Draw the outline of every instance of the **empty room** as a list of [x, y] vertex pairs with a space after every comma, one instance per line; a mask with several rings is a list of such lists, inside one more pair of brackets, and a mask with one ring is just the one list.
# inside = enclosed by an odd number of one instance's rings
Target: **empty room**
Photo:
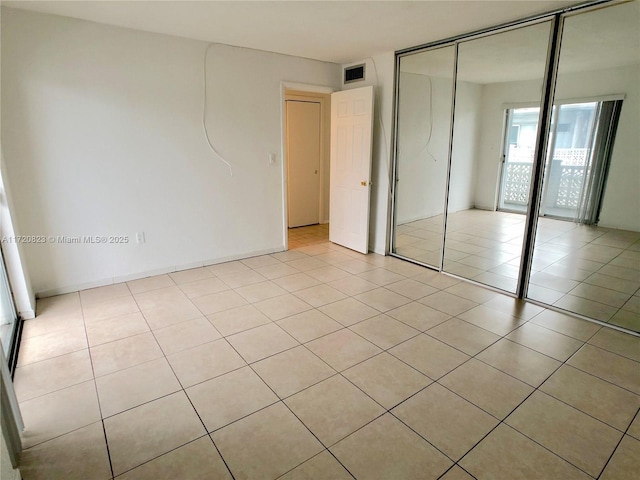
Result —
[[396, 1], [4, 1], [0, 1], [0, 345], [0, 480], [281, 479], [637, 479], [640, 468], [640, 0]]

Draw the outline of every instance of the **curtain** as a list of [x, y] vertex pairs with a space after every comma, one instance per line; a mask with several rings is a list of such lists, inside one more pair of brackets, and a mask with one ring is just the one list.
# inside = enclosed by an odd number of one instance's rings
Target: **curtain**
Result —
[[593, 141], [583, 189], [575, 220], [576, 222], [591, 225], [597, 224], [602, 206], [618, 122], [622, 104], [622, 100], [600, 102], [597, 123], [594, 132]]

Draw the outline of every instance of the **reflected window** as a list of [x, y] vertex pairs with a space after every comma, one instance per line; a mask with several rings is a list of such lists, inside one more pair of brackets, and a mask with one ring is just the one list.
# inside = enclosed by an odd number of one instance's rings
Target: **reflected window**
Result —
[[638, 124], [640, 116], [640, 2], [629, 2], [567, 16], [564, 23], [555, 93], [553, 122], [550, 127], [549, 151], [542, 187], [542, 194], [527, 296], [559, 308], [640, 332], [640, 173]]
[[[640, 332], [640, 144], [640, 28], [640, 1], [602, 4], [594, 8], [574, 10], [451, 41], [456, 45], [453, 125], [447, 115], [437, 115], [436, 102], [448, 96], [435, 93], [440, 54], [451, 46], [399, 54], [396, 153], [393, 253], [437, 267], [440, 258], [442, 271], [589, 317]], [[551, 19], [558, 20], [557, 43], [550, 41]], [[444, 195], [446, 210], [432, 209]], [[448, 153], [448, 174], [439, 169]], [[548, 49], [558, 44], [559, 59]], [[446, 150], [449, 129], [452, 134], [450, 149]], [[444, 244], [437, 239], [444, 230]], [[531, 205], [532, 191], [538, 204]], [[527, 217], [534, 211], [540, 218]]]
[[[591, 224], [597, 224], [602, 203], [622, 100], [556, 104], [553, 111], [548, 153], [545, 164], [543, 197], [540, 214], [544, 216]], [[501, 175], [501, 185], [497, 208], [501, 211], [523, 213], [527, 211], [538, 124], [539, 108], [515, 108], [506, 110], [506, 129], [508, 140], [505, 145]]]

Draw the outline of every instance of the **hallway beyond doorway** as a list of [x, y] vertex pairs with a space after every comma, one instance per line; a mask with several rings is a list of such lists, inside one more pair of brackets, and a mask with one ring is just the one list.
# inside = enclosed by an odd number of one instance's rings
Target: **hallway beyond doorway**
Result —
[[320, 224], [301, 227], [291, 228], [288, 229], [288, 245], [290, 250], [306, 246], [315, 245], [329, 241], [329, 223], [325, 224]]

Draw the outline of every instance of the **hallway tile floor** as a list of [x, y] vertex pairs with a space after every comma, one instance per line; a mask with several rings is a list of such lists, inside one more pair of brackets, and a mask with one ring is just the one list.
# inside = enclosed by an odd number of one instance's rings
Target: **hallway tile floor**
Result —
[[25, 423], [21, 471], [25, 480], [88, 479], [410, 479], [636, 479], [640, 466], [640, 338], [523, 302], [390, 257], [362, 255], [328, 242], [325, 226], [292, 230], [289, 251], [164, 275], [38, 300], [38, 318], [25, 322], [15, 386]]

